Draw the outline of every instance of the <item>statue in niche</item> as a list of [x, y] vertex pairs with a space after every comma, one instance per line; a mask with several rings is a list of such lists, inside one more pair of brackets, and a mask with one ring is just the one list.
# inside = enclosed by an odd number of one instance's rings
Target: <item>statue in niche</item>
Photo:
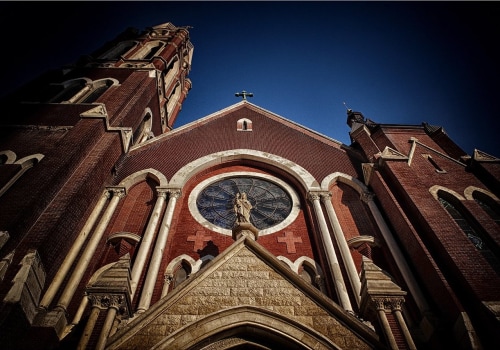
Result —
[[250, 223], [250, 211], [252, 208], [251, 202], [247, 199], [247, 195], [244, 191], [243, 193], [237, 193], [235, 198], [234, 201], [234, 210], [236, 214], [236, 222], [237, 224], [246, 223]]

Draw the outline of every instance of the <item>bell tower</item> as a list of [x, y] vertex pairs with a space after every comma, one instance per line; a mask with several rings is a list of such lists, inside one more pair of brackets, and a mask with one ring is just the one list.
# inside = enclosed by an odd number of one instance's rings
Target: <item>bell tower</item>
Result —
[[[29, 340], [23, 333], [30, 328], [47, 337], [48, 342], [56, 342], [71, 326], [67, 316], [78, 308], [78, 298], [74, 295], [78, 285], [86, 285], [81, 274], [71, 272], [72, 267], [83, 270], [93, 263], [91, 259], [80, 259], [73, 253], [84, 250], [88, 227], [81, 219], [90, 215], [89, 208], [105, 203], [109, 197], [118, 198], [126, 194], [123, 189], [111, 186], [117, 174], [119, 160], [132, 149], [172, 129], [182, 105], [192, 85], [188, 77], [193, 53], [193, 46], [189, 38], [188, 27], [177, 27], [169, 22], [142, 30], [128, 29], [92, 54], [83, 56], [76, 62], [59, 69], [45, 73], [5, 98], [2, 104], [6, 117], [0, 121], [0, 248], [7, 259], [0, 266], [0, 288], [0, 297], [4, 303], [0, 310], [0, 325], [20, 325], [13, 337], [0, 336], [3, 344], [11, 348], [27, 348]], [[64, 279], [69, 279], [73, 285], [64, 289]], [[64, 237], [53, 242], [52, 237]], [[94, 255], [89, 247], [88, 256]], [[23, 295], [33, 295], [29, 300]], [[130, 296], [125, 293], [124, 301]]]
[[120, 68], [125, 69], [152, 70], [150, 74], [155, 74], [157, 81], [157, 98], [160, 109], [161, 125], [162, 133], [171, 130], [184, 101], [193, 84], [187, 77], [190, 70], [193, 52], [193, 46], [189, 39], [188, 27], [177, 27], [170, 23], [166, 23], [146, 29], [142, 34], [131, 30], [126, 31], [114, 41], [98, 51], [88, 66], [106, 68]]

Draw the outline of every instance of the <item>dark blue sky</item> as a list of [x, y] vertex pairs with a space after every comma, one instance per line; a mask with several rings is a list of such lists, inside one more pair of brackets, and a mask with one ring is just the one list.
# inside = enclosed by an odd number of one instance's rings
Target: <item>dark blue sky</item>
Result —
[[238, 102], [234, 92], [245, 90], [255, 93], [250, 102], [344, 143], [350, 144], [344, 104], [378, 123], [419, 125], [423, 122], [443, 126], [449, 135], [469, 154], [476, 148], [500, 158], [500, 111], [499, 62], [500, 7], [498, 2], [256, 2], [252, 1], [206, 2], [40, 2], [0, 2], [0, 27], [4, 36], [2, 62], [10, 67], [2, 75], [3, 94], [48, 69], [75, 61], [81, 55], [90, 53], [128, 27], [144, 28], [167, 22], [180, 26], [191, 26], [190, 35], [195, 48], [190, 77], [193, 85], [177, 122], [178, 126], [205, 116]]

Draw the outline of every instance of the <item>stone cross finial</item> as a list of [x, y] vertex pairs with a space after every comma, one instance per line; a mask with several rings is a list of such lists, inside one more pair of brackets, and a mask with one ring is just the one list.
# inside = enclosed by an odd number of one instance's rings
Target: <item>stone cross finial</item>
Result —
[[253, 93], [246, 92], [244, 89], [243, 91], [239, 93], [235, 93], [235, 96], [238, 97], [243, 97], [243, 100], [246, 100], [248, 96], [249, 97], [253, 97]]

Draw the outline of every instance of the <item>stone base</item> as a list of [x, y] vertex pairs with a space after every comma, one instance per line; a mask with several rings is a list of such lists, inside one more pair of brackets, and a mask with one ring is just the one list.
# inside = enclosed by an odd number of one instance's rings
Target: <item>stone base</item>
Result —
[[245, 236], [250, 238], [256, 241], [258, 237], [259, 231], [259, 230], [250, 223], [240, 223], [235, 226], [232, 231], [232, 237], [234, 240], [238, 240], [241, 236]]
[[65, 331], [68, 321], [66, 316], [66, 312], [61, 308], [56, 307], [56, 308], [50, 311], [41, 310], [37, 315], [33, 324], [33, 327], [39, 328], [52, 329], [54, 333], [60, 338], [64, 335]]

